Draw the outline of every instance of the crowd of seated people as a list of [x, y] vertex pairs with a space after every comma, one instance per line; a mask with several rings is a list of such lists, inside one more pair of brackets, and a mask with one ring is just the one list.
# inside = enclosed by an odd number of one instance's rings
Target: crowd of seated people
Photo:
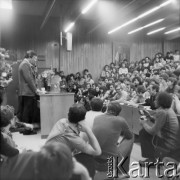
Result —
[[[0, 166], [1, 172], [1, 179], [40, 179], [44, 180], [49, 179], [71, 179], [80, 179], [80, 177], [73, 177], [72, 174], [78, 174], [82, 179], [87, 180], [94, 176], [95, 170], [107, 172], [107, 157], [111, 155], [128, 158], [125, 170], [129, 171], [129, 161], [134, 140], [133, 134], [130, 129], [125, 119], [119, 115], [121, 111], [121, 107], [120, 103], [127, 103], [132, 105], [145, 106], [150, 106], [152, 110], [157, 110], [154, 117], [145, 110], [146, 120], [140, 120], [140, 124], [142, 125], [142, 129], [139, 134], [140, 143], [141, 143], [142, 156], [148, 158], [145, 162], [153, 161], [157, 157], [154, 146], [153, 139], [157, 149], [160, 148], [159, 152], [164, 149], [165, 156], [173, 158], [179, 162], [180, 161], [179, 154], [180, 150], [179, 137], [180, 127], [177, 114], [180, 114], [180, 62], [177, 50], [176, 54], [168, 53], [163, 57], [161, 53], [156, 54], [153, 60], [147, 57], [139, 62], [130, 63], [126, 60], [117, 65], [113, 63], [105, 66], [96, 84], [87, 69], [84, 69], [82, 77], [79, 71], [76, 75], [72, 74], [65, 77], [63, 72], [60, 72], [61, 80], [60, 85], [61, 91], [75, 92], [75, 104], [69, 107], [68, 118], [59, 120], [54, 126], [49, 135], [46, 143], [39, 152], [28, 152], [20, 153], [14, 144], [9, 143], [3, 134], [9, 127], [10, 122], [13, 117], [11, 110], [6, 107], [8, 113], [1, 107], [1, 114], [8, 117], [3, 120], [8, 120], [1, 128], [1, 154], [9, 157], [8, 160], [4, 160]], [[76, 161], [74, 157], [85, 165], [84, 166]], [[150, 126], [147, 122], [149, 121], [154, 123]], [[95, 169], [92, 170], [90, 165], [93, 165]], [[7, 138], [12, 142], [11, 136]], [[121, 134], [122, 140], [119, 140]]]
[[178, 99], [180, 98], [180, 57], [179, 52], [177, 49], [174, 54], [171, 52], [167, 52], [165, 56], [161, 53], [156, 54], [152, 60], [148, 56], [137, 62], [130, 62], [126, 59], [117, 65], [117, 63], [112, 63], [109, 65], [105, 65], [103, 69], [97, 82], [92, 79], [92, 75], [89, 73], [88, 69], [85, 69], [82, 74], [79, 72], [65, 76], [63, 71], [60, 72], [61, 79], [60, 86], [61, 91], [71, 92], [75, 92], [75, 102], [80, 102], [84, 104], [87, 110], [90, 110], [89, 101], [94, 97], [100, 97], [104, 103], [111, 101], [124, 102], [128, 102], [133, 104], [139, 103], [143, 104], [143, 103], [147, 106], [151, 106], [152, 109], [154, 109], [153, 101], [155, 100], [154, 91], [158, 92], [165, 91], [169, 93], [173, 94], [173, 102], [174, 110], [179, 113]]

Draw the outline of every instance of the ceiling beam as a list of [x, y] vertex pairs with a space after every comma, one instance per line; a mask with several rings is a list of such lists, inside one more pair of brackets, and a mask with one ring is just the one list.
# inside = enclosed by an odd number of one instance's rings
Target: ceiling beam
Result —
[[40, 30], [42, 30], [42, 29], [45, 25], [48, 20], [48, 19], [50, 16], [52, 12], [54, 6], [56, 2], [56, 0], [52, 0], [53, 1], [51, 2], [52, 1], [50, 0], [51, 1], [48, 1], [52, 3], [50, 5], [46, 12], [40, 27]]

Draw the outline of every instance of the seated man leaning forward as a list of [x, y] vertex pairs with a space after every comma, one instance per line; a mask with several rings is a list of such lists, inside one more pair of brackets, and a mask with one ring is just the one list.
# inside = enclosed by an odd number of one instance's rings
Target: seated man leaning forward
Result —
[[[144, 110], [144, 112], [146, 117], [144, 120], [141, 116], [140, 120], [140, 124], [141, 122], [143, 128], [142, 129], [139, 133], [139, 137], [141, 145], [141, 147], [142, 157], [146, 158], [148, 158], [143, 161], [139, 161], [143, 166], [145, 162], [156, 162], [156, 158], [162, 158], [166, 156], [171, 157], [175, 159], [180, 161], [180, 143], [179, 139], [180, 135], [180, 128], [179, 122], [177, 116], [171, 107], [172, 101], [172, 97], [169, 93], [165, 92], [161, 92], [156, 96], [155, 105], [157, 108], [155, 115], [156, 116], [151, 116], [150, 113]], [[155, 122], [153, 124], [149, 124], [149, 121]]]
[[[54, 126], [49, 135], [47, 139], [47, 143], [56, 142], [58, 142], [65, 143], [71, 150], [74, 153], [81, 151], [82, 152], [90, 155], [97, 156], [101, 154], [101, 149], [98, 142], [91, 129], [87, 126], [83, 120], [85, 119], [86, 111], [85, 107], [81, 104], [74, 104], [69, 108], [68, 119], [62, 119], [57, 122]], [[79, 136], [80, 132], [80, 131], [85, 132], [89, 140], [89, 144], [85, 141]]]
[[[132, 148], [134, 140], [133, 135], [133, 133], [131, 132], [125, 119], [119, 115], [121, 111], [121, 107], [119, 103], [115, 102], [110, 102], [108, 105], [106, 114], [101, 115], [97, 116], [94, 120], [93, 129], [93, 131], [99, 143], [102, 150], [102, 155], [98, 157], [97, 161], [99, 162], [103, 162], [107, 164], [107, 158], [110, 156], [118, 156], [120, 161], [123, 157], [128, 159], [125, 160], [123, 168], [127, 171], [129, 170], [129, 161]], [[122, 139], [120, 143], [118, 143], [121, 135], [122, 135]]]

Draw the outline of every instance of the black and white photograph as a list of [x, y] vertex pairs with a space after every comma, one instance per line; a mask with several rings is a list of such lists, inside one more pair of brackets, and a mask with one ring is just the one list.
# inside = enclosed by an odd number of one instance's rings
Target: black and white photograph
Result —
[[180, 0], [0, 0], [0, 128], [1, 132], [0, 149], [0, 180], [6, 180], [180, 180]]

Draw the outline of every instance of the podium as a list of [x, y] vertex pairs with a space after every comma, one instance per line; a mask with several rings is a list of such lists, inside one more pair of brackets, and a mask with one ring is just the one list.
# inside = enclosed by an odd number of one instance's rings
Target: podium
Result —
[[67, 118], [69, 109], [74, 103], [74, 93], [54, 93], [50, 92], [46, 94], [40, 94], [40, 113], [41, 121], [40, 119], [41, 125], [41, 138], [46, 138], [49, 134], [52, 128], [57, 121], [62, 118]]

